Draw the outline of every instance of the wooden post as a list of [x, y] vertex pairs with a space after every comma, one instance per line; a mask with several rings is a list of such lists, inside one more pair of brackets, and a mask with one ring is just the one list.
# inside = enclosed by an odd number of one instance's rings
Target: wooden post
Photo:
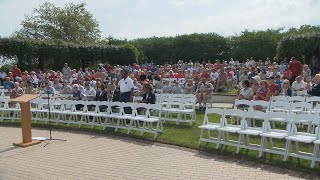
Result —
[[39, 96], [37, 95], [31, 95], [27, 94], [11, 100], [11, 102], [13, 102], [20, 103], [21, 113], [21, 120], [22, 136], [22, 140], [24, 140], [20, 143], [13, 143], [13, 145], [21, 147], [26, 147], [41, 143], [41, 141], [34, 141], [32, 140], [31, 125], [31, 121], [30, 102], [31, 100], [36, 98]]

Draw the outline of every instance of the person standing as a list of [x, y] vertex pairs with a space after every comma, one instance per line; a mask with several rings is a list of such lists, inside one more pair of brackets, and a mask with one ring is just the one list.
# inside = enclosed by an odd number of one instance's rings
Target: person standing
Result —
[[65, 63], [63, 69], [62, 68], [63, 78], [65, 80], [69, 80], [71, 75], [71, 70], [67, 63]]
[[12, 72], [13, 78], [17, 77], [21, 77], [22, 74], [20, 69], [19, 69], [17, 64], [16, 63], [13, 67]]
[[123, 70], [122, 73], [122, 78], [118, 83], [118, 84], [120, 88], [120, 102], [131, 102], [133, 101], [134, 85], [133, 80], [127, 75], [129, 74], [128, 70]]
[[302, 75], [303, 67], [303, 66], [300, 61], [299, 61], [294, 57], [292, 57], [292, 61], [289, 65], [289, 69], [292, 73], [292, 77], [288, 80], [290, 80], [290, 84], [292, 84], [298, 76]]

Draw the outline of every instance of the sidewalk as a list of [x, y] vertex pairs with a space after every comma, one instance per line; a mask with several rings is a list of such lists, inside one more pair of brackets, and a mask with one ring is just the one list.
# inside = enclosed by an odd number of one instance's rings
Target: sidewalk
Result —
[[[0, 179], [6, 180], [17, 179], [107, 179], [291, 179], [316, 179], [315, 175], [285, 169], [243, 160], [206, 153], [202, 153], [196, 150], [138, 140], [127, 138], [112, 136], [106, 136], [81, 132], [53, 131], [53, 138], [59, 138], [66, 139], [68, 142], [52, 141], [44, 148], [45, 142], [38, 145], [27, 148], [20, 148], [12, 146], [12, 142], [20, 139], [21, 132], [21, 128], [0, 127]], [[50, 131], [46, 130], [33, 129], [33, 136], [48, 137]]]

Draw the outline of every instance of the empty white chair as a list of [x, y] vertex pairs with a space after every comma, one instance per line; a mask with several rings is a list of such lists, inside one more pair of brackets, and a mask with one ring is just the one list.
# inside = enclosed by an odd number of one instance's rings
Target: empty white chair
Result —
[[99, 108], [97, 108], [97, 101], [87, 101], [84, 107], [84, 109], [82, 114], [83, 116], [81, 124], [84, 125], [90, 125], [92, 129], [93, 127], [94, 126], [101, 126], [101, 124], [97, 121], [99, 114]]
[[269, 112], [284, 112], [289, 110], [291, 105], [291, 103], [284, 101], [271, 101], [270, 103]]
[[218, 137], [218, 141], [216, 147], [218, 149], [221, 143], [222, 144], [233, 146], [237, 146], [238, 144], [238, 142], [237, 141], [229, 140], [229, 133], [237, 133], [240, 129], [241, 131], [241, 126], [239, 125], [235, 125], [231, 124], [231, 121], [229, 124], [227, 117], [233, 117], [237, 118], [242, 119], [244, 118], [245, 112], [240, 110], [234, 109], [227, 109], [224, 111], [224, 115], [222, 119], [221, 127], [217, 129], [219, 133]]
[[[309, 133], [305, 132], [301, 129], [299, 129], [297, 125], [301, 123], [301, 121], [311, 121], [317, 124], [319, 124], [319, 117], [316, 116], [311, 114], [297, 114], [293, 116], [293, 121], [291, 121], [290, 126], [289, 134], [286, 138], [286, 149], [284, 157], [284, 161], [286, 161], [289, 155], [290, 156], [300, 158], [313, 161], [313, 157], [314, 157], [312, 152], [301, 152], [299, 147], [299, 143], [312, 144], [314, 144], [314, 140], [315, 142], [318, 138], [316, 133]], [[296, 152], [292, 152], [292, 142], [296, 142]]]
[[315, 141], [314, 142], [314, 148], [312, 161], [311, 165], [312, 169], [314, 167], [316, 162], [320, 162], [319, 152], [320, 144], [320, 122], [319, 120], [316, 130], [316, 137], [317, 137]]
[[182, 99], [182, 107], [180, 111], [181, 120], [180, 118], [179, 122], [189, 122], [191, 127], [196, 120], [196, 109], [195, 111], [196, 105], [196, 99], [195, 97], [191, 98], [186, 98]]
[[[260, 145], [254, 144], [250, 144], [249, 140], [249, 136], [261, 136], [259, 135], [263, 133], [263, 125], [266, 120], [267, 120], [268, 116], [268, 114], [264, 112], [258, 111], [249, 111], [245, 113], [244, 118], [242, 118], [241, 125], [241, 129], [238, 131], [237, 132], [239, 135], [239, 139], [237, 149], [237, 154], [241, 148], [244, 148], [258, 151], [260, 149]], [[253, 119], [262, 121], [262, 126], [258, 127], [250, 127], [248, 121]]]
[[[201, 131], [199, 141], [199, 145], [202, 141], [206, 142], [217, 143], [218, 139], [216, 138], [211, 137], [211, 135], [210, 131], [215, 131], [219, 128], [221, 127], [221, 123], [223, 122], [224, 115], [224, 111], [223, 109], [215, 108], [207, 108], [205, 112], [203, 123], [201, 126], [198, 127], [202, 130]], [[215, 122], [209, 121], [209, 115], [214, 115], [218, 116], [219, 122]], [[207, 130], [208, 133], [207, 138], [204, 138], [203, 135], [203, 131], [206, 130]]]
[[[263, 133], [260, 134], [261, 138], [261, 144], [259, 153], [259, 157], [263, 156], [263, 152], [266, 152], [271, 153], [284, 155], [285, 153], [285, 149], [276, 147], [273, 146], [273, 139], [286, 139], [284, 138], [288, 136], [288, 130], [290, 129], [290, 125], [288, 122], [292, 121], [292, 114], [288, 114], [284, 112], [269, 112], [267, 120], [264, 122], [263, 127]], [[286, 128], [285, 130], [274, 127], [276, 126], [271, 126], [271, 124], [275, 124], [273, 123], [278, 122], [286, 123]], [[266, 147], [268, 137], [269, 139], [269, 148]]]
[[130, 121], [129, 121], [134, 115], [135, 104], [133, 103], [120, 103], [119, 106], [120, 110], [119, 111], [119, 115], [118, 115], [114, 117], [117, 121], [117, 122], [115, 130], [116, 132], [119, 129], [124, 129], [128, 130], [130, 126]]
[[310, 114], [312, 110], [312, 105], [311, 103], [303, 102], [291, 102], [291, 104], [290, 108], [289, 113], [302, 114]]

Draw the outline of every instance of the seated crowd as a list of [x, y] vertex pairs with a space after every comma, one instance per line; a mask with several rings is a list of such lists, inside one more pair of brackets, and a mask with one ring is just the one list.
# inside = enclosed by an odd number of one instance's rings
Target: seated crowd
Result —
[[[14, 65], [11, 72], [5, 72], [0, 69], [0, 84], [11, 92], [10, 98], [18, 97], [24, 93], [29, 94], [34, 94], [39, 93], [37, 88], [43, 88], [43, 93], [58, 94], [65, 95], [66, 99], [81, 100], [118, 101], [127, 102], [132, 101], [132, 96], [144, 96], [144, 102], [155, 103], [155, 98], [148, 95], [152, 87], [157, 91], [164, 93], [185, 94], [195, 94], [201, 110], [204, 110], [206, 105], [211, 99], [214, 92], [220, 92], [229, 91], [236, 88], [238, 98], [250, 100], [254, 99], [269, 101], [271, 96], [287, 96], [307, 94], [320, 96], [320, 73], [315, 70], [312, 75], [311, 70], [307, 64], [303, 64], [294, 57], [288, 62], [284, 61], [280, 61], [275, 57], [272, 63], [268, 57], [266, 61], [256, 61], [252, 58], [243, 63], [232, 59], [229, 62], [225, 61], [222, 63], [218, 60], [214, 63], [203, 61], [202, 63], [184, 62], [180, 60], [177, 64], [153, 65], [155, 64], [135, 64], [127, 66], [122, 66], [118, 65], [112, 66], [108, 64], [104, 67], [101, 63], [98, 68], [94, 70], [88, 68], [82, 69], [71, 69], [66, 62], [61, 71], [47, 70], [42, 71], [38, 70], [32, 71], [21, 71], [17, 65]], [[152, 102], [147, 99], [151, 97]]]

